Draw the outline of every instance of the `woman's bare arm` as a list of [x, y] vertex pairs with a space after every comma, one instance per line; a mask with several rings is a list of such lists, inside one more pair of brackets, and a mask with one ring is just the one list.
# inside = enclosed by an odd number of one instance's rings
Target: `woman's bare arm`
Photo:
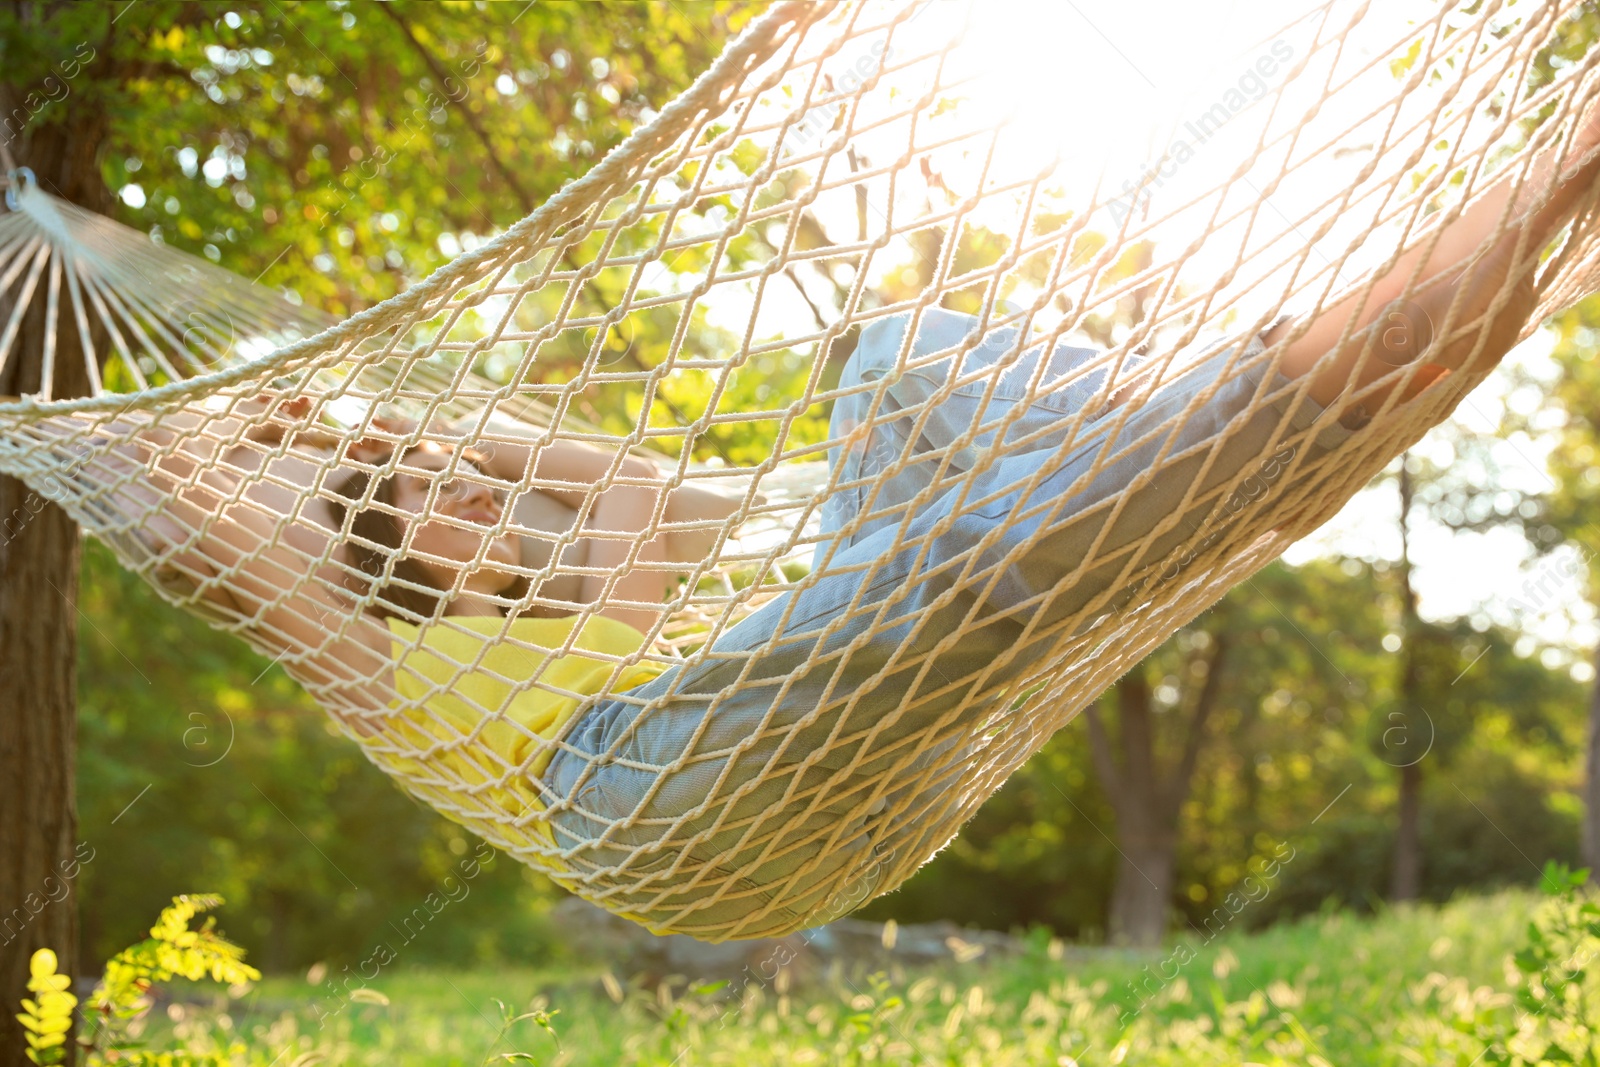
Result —
[[[1299, 333], [1285, 346], [1278, 369], [1290, 378], [1312, 375], [1307, 394], [1324, 408], [1343, 400], [1349, 406], [1341, 420], [1354, 427], [1365, 422], [1364, 411], [1376, 411], [1398, 386], [1398, 367], [1426, 358], [1412, 374], [1403, 400], [1410, 399], [1451, 370], [1462, 370], [1482, 338], [1479, 366], [1493, 366], [1517, 341], [1535, 305], [1533, 274], [1540, 252], [1556, 237], [1600, 179], [1600, 102], [1590, 102], [1570, 147], [1551, 144], [1536, 154], [1526, 173], [1514, 166], [1453, 220], [1423, 231], [1409, 250], [1364, 293], [1359, 291], [1316, 313], [1307, 324], [1302, 318], [1282, 321], [1262, 335], [1269, 346]], [[1115, 390], [1106, 410], [1126, 401], [1149, 385], [1137, 376]], [[1355, 328], [1342, 346], [1339, 341], [1354, 318]], [[1449, 321], [1450, 336], [1437, 336]]]
[[139, 449], [146, 482], [160, 506], [145, 526], [154, 544], [172, 566], [199, 579], [206, 598], [229, 614], [250, 621], [252, 633], [280, 654], [306, 683], [338, 690], [350, 706], [360, 709], [383, 708], [393, 696], [389, 633], [357, 608], [347, 593], [316, 572], [329, 535], [320, 530], [289, 529], [292, 519], [271, 513], [240, 491], [239, 480], [217, 465], [218, 440], [161, 428], [118, 426], [117, 430], [133, 430], [129, 447]]
[[[503, 426], [486, 454], [492, 475], [507, 481], [521, 481], [532, 464], [532, 477], [540, 483], [540, 490], [580, 513], [587, 505], [587, 515], [583, 527], [584, 573], [578, 586], [579, 604], [603, 604], [600, 613], [648, 634], [665, 612], [663, 602], [672, 574], [664, 565], [672, 560], [668, 535], [663, 531], [639, 545], [639, 535], [653, 524], [671, 521], [661, 503], [660, 468], [647, 460], [580, 442], [556, 439], [537, 449], [516, 441], [506, 442]], [[551, 488], [550, 482], [571, 483], [572, 489]], [[618, 483], [609, 480], [618, 477], [643, 484]]]
[[[438, 421], [428, 427], [428, 438], [443, 438], [468, 443], [483, 457], [487, 473], [505, 482], [520, 483], [531, 474], [539, 490], [573, 509], [581, 509], [594, 486], [616, 479], [633, 480], [655, 480], [661, 475], [658, 467], [649, 461], [612, 449], [561, 438], [539, 443], [534, 428], [500, 419], [491, 419], [484, 432], [467, 441], [465, 432], [457, 425]], [[388, 432], [407, 435], [416, 431], [418, 423], [410, 418], [379, 416], [373, 425]]]
[[[1481, 340], [1480, 366], [1492, 366], [1514, 345], [1534, 307], [1533, 275], [1539, 254], [1560, 231], [1600, 177], [1600, 121], [1592, 104], [1563, 158], [1557, 143], [1536, 154], [1525, 177], [1516, 166], [1435, 236], [1425, 235], [1364, 296], [1359, 292], [1318, 313], [1286, 348], [1279, 368], [1290, 377], [1312, 374], [1308, 394], [1325, 407], [1345, 396], [1369, 410], [1377, 410], [1398, 382], [1380, 382], [1398, 366], [1426, 356], [1403, 399], [1408, 399], [1450, 370], [1461, 370]], [[1270, 345], [1303, 327], [1291, 320], [1277, 326], [1263, 338]], [[1356, 315], [1358, 328], [1342, 347], [1338, 340]], [[1437, 336], [1449, 318], [1450, 336]]]
[[[538, 444], [539, 429], [513, 420], [491, 418], [484, 433], [470, 443], [486, 460], [489, 473], [502, 481], [521, 482], [531, 466], [538, 489], [575, 511], [583, 506], [593, 486], [619, 479], [625, 483], [644, 481], [659, 485], [667, 475], [662, 465], [640, 456], [622, 452], [619, 461], [617, 449], [561, 438]], [[667, 524], [680, 524], [723, 519], [738, 509], [740, 500], [688, 482], [670, 489], [662, 521]], [[417, 427], [411, 419], [379, 417], [374, 425], [391, 432], [410, 433]], [[464, 438], [464, 433], [456, 426], [438, 425], [429, 429], [453, 438]]]

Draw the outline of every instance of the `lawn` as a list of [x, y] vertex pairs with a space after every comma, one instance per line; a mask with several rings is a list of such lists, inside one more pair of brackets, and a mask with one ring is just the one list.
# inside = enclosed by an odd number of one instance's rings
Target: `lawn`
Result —
[[[1442, 905], [1398, 908], [1370, 919], [1334, 912], [1253, 934], [1225, 934], [1205, 944], [1197, 935], [1150, 956], [1077, 949], [1040, 937], [1025, 957], [912, 971], [821, 975], [785, 993], [755, 979], [677, 992], [625, 987], [598, 970], [472, 972], [392, 969], [352, 999], [333, 994], [335, 974], [269, 978], [238, 998], [173, 1000], [155, 1008], [147, 1036], [157, 1048], [176, 1035], [192, 1049], [232, 1046], [238, 1064], [477, 1065], [513, 1052], [521, 1062], [582, 1065], [753, 1064], [757, 1063], [1022, 1065], [1163, 1064], [1473, 1064], [1486, 1049], [1473, 1025], [1510, 1025], [1513, 954], [1525, 941], [1528, 920], [1552, 904], [1530, 892], [1510, 891]], [[505, 1014], [548, 1012], [549, 1030], [534, 1017], [505, 1025]]]

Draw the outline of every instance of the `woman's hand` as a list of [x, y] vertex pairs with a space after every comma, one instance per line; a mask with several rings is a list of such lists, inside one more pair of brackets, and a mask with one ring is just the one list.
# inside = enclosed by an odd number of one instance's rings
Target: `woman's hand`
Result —
[[[366, 462], [378, 462], [386, 458], [398, 447], [398, 443], [387, 438], [391, 437], [404, 439], [416, 436], [422, 425], [418, 420], [406, 416], [390, 415], [374, 415], [370, 421], [371, 428], [386, 436], [380, 437], [366, 436], [347, 446], [347, 454], [353, 458]], [[460, 441], [465, 435], [455, 424], [442, 420], [435, 420], [427, 426], [426, 438], [453, 441]]]
[[280, 444], [285, 437], [304, 433], [311, 424], [308, 419], [312, 406], [311, 398], [301, 395], [289, 395], [275, 390], [264, 390], [255, 397], [240, 400], [233, 407], [231, 412], [243, 425], [243, 435], [245, 439], [267, 444]]

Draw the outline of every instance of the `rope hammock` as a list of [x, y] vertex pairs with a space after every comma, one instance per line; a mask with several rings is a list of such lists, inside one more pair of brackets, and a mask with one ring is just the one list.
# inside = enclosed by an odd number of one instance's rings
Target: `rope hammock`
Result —
[[[17, 172], [0, 223], [0, 358], [39, 368], [34, 389], [0, 405], [0, 469], [61, 506], [170, 600], [237, 634], [297, 677], [368, 757], [416, 797], [580, 895], [658, 930], [716, 940], [784, 934], [840, 915], [904, 882], [1048, 737], [1168, 636], [1327, 519], [1391, 459], [1450, 413], [1511, 342], [1595, 287], [1594, 188], [1560, 201], [1557, 175], [1591, 160], [1583, 134], [1599, 56], [1564, 53], [1579, 4], [1490, 2], [1470, 11], [1443, 4], [1404, 26], [1361, 5], [1326, 2], [1241, 54], [1244, 78], [1167, 124], [1143, 167], [1120, 164], [1093, 144], [1052, 144], [1038, 117], [997, 110], [1016, 56], [978, 43], [989, 28], [978, 4], [776, 3], [685, 93], [537, 211], [392, 299], [338, 322], [51, 197]], [[1387, 340], [1364, 306], [1400, 270], [1400, 307], [1426, 310], [1415, 348], [1467, 353], [1431, 380], [1426, 359], [1385, 362], [1372, 391], [1316, 400], [1315, 374], [1287, 374], [1298, 343], [1337, 320], [1327, 348], [1375, 366]], [[1518, 249], [1486, 300], [1428, 298], [1420, 259], [1497, 189], [1562, 217], [1529, 237], [1501, 210], [1477, 247]], [[81, 359], [94, 395], [63, 400], [55, 381]], [[1515, 337], [1490, 336], [1512, 306]]]

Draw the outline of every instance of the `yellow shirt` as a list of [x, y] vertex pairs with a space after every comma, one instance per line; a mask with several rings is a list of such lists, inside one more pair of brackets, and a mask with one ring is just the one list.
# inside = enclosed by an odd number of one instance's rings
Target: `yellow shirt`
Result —
[[635, 687], [660, 674], [664, 665], [645, 662], [625, 667], [584, 653], [623, 658], [643, 648], [645, 635], [616, 619], [589, 616], [565, 655], [555, 653], [572, 637], [578, 618], [450, 617], [424, 627], [390, 618], [397, 713], [366, 740], [380, 766], [399, 775], [444, 815], [468, 825], [494, 822], [509, 839], [535, 837], [538, 844], [555, 845], [548, 823], [524, 816], [544, 808], [533, 780], [545, 770], [555, 751], [548, 743], [567, 725], [585, 696]]

